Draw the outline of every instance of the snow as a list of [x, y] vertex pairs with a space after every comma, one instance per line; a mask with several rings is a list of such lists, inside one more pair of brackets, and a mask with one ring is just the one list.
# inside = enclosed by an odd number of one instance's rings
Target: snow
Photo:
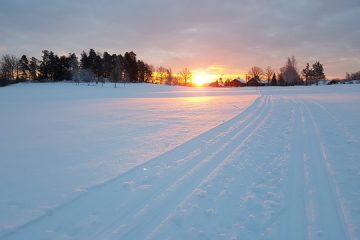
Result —
[[66, 239], [360, 239], [360, 129], [357, 125], [360, 121], [360, 85], [341, 85], [304, 87], [222, 88], [187, 88], [140, 84], [117, 88], [60, 83], [56, 84], [21, 84], [0, 89], [0, 165], [0, 239]]
[[256, 99], [259, 93], [255, 90], [243, 91], [241, 95], [230, 89], [220, 90], [196, 88], [184, 88], [142, 84], [120, 86], [116, 90], [109, 83], [106, 87], [79, 85], [62, 83], [54, 84], [40, 83], [42, 84], [20, 84], [0, 89], [0, 150], [1, 154], [0, 183], [0, 231], [5, 232], [46, 213], [55, 207], [72, 199], [92, 186], [105, 182], [132, 168], [177, 146], [239, 113]]

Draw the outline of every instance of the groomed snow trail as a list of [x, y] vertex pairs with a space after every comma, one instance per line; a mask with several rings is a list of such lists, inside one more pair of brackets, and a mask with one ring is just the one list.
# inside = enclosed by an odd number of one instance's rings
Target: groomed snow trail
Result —
[[316, 102], [299, 98], [264, 94], [249, 107], [236, 117], [158, 157], [147, 162], [112, 180], [89, 189], [73, 200], [24, 225], [14, 229], [0, 239], [197, 239], [359, 239], [359, 213], [352, 210], [356, 201], [360, 202], [359, 190], [351, 199], [349, 190], [343, 186], [360, 183], [347, 182], [347, 178], [342, 176], [347, 174], [352, 176], [351, 180], [358, 180], [359, 166], [352, 154], [341, 159], [352, 166], [353, 172], [339, 164], [336, 154], [328, 150], [326, 134], [317, 121], [323, 117], [331, 115], [329, 125], [343, 140], [350, 142], [351, 148], [359, 148], [358, 136], [354, 136], [323, 106]]

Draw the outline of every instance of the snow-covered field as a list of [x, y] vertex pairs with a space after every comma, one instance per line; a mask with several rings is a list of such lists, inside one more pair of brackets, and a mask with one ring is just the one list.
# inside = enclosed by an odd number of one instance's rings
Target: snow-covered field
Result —
[[360, 239], [360, 85], [276, 88], [218, 89], [173, 87], [153, 85], [129, 85], [115, 89], [110, 86], [89, 86], [61, 83], [57, 84], [21, 84], [0, 89], [0, 239]]

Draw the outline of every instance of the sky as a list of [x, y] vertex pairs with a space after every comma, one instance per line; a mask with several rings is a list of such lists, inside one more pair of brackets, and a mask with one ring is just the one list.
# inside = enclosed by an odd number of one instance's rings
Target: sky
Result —
[[230, 74], [242, 76], [252, 66], [280, 68], [289, 56], [295, 56], [300, 70], [305, 67], [306, 62], [313, 63], [318, 60], [323, 64], [328, 78], [344, 77], [346, 72], [360, 71], [360, 0], [354, 0], [144, 0], [0, 0], [0, 55], [7, 54], [34, 56], [40, 58], [42, 50], [49, 49], [60, 55], [74, 52], [78, 55], [84, 50], [94, 49], [99, 52], [122, 53], [133, 50], [139, 58], [155, 66], [164, 66], [176, 72], [186, 67], [191, 69], [202, 70], [212, 74]]

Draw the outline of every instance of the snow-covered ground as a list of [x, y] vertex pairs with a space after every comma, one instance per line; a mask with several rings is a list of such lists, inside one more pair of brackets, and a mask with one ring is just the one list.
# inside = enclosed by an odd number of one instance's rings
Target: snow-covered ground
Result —
[[105, 87], [80, 85], [62, 83], [50, 84], [20, 84], [0, 89], [0, 218], [0, 234], [28, 222], [79, 195], [89, 187], [103, 183], [134, 167], [179, 145], [199, 134], [238, 114], [258, 97], [258, 90], [241, 91], [241, 95], [231, 89], [220, 90], [196, 88], [183, 88], [144, 84], [120, 86], [116, 90], [111, 83]]
[[58, 84], [23, 84], [0, 89], [0, 239], [300, 239], [360, 239], [360, 87], [356, 85], [275, 88], [213, 89], [171, 87], [152, 85], [130, 85], [124, 88], [78, 86], [62, 83]]

